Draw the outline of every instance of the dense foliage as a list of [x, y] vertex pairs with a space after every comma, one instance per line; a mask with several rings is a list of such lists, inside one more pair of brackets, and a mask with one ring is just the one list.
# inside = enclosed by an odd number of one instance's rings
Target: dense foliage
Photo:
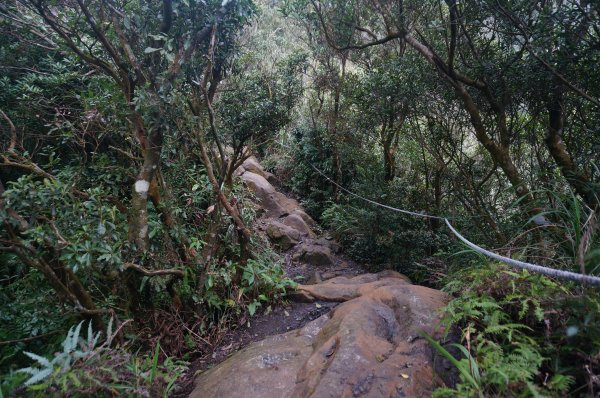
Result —
[[[0, 99], [1, 123], [0, 216], [0, 260], [2, 311], [0, 370], [11, 377], [3, 378], [2, 390], [14, 388], [24, 375], [15, 371], [26, 366], [32, 358], [45, 367], [28, 371], [35, 375], [27, 384], [41, 393], [156, 395], [171, 390], [182, 367], [167, 358], [200, 353], [231, 321], [253, 314], [264, 303], [280, 299], [293, 283], [283, 274], [280, 258], [261, 237], [252, 235], [249, 228], [256, 215], [249, 203], [250, 193], [231, 177], [237, 166], [289, 121], [288, 113], [299, 99], [301, 86], [298, 74], [305, 60], [300, 54], [280, 60], [279, 67], [269, 73], [247, 63], [238, 39], [258, 12], [257, 5], [246, 1], [219, 2], [54, 2], [20, 1], [0, 4], [2, 78]], [[113, 336], [104, 335], [100, 351], [86, 343], [80, 356], [73, 357], [69, 366], [42, 358], [60, 347], [61, 336], [84, 317], [96, 337], [111, 322], [120, 325]], [[73, 349], [79, 346], [79, 327], [65, 339]], [[150, 367], [166, 374], [144, 381]], [[152, 364], [143, 357], [156, 352], [161, 362]], [[104, 367], [114, 367], [114, 372], [102, 374]]]
[[[446, 217], [471, 240], [505, 256], [585, 274], [600, 275], [600, 239], [597, 216], [600, 203], [600, 9], [595, 2], [583, 0], [547, 1], [343, 1], [293, 0], [261, 2], [246, 0], [204, 1], [14, 0], [0, 4], [0, 251], [0, 371], [5, 374], [3, 392], [26, 382], [41, 394], [67, 390], [77, 394], [151, 394], [171, 390], [184, 365], [168, 356], [187, 359], [230, 324], [253, 314], [269, 301], [281, 299], [293, 283], [284, 276], [280, 258], [251, 226], [256, 217], [250, 194], [236, 177], [236, 168], [252, 153], [262, 155], [263, 162], [343, 246], [346, 253], [373, 269], [391, 268], [405, 273], [417, 282], [446, 290], [454, 298], [446, 308], [448, 330], [460, 330], [453, 355], [432, 339], [432, 346], [454, 360], [461, 382], [436, 392], [437, 396], [593, 396], [600, 391], [600, 298], [596, 289], [511, 269], [464, 250], [440, 220], [412, 217], [368, 204], [360, 196], [389, 206]], [[102, 363], [115, 366], [115, 373], [102, 373]], [[115, 391], [102, 391], [102, 383], [114, 383]], [[53, 351], [63, 352], [53, 360], [47, 359]]]
[[[369, 204], [358, 195], [388, 206], [447, 217], [471, 241], [509, 257], [581, 273], [598, 275], [600, 245], [597, 218], [600, 201], [600, 109], [597, 64], [600, 40], [598, 29], [600, 11], [593, 2], [471, 1], [330, 2], [292, 0], [283, 2], [282, 12], [306, 30], [306, 48], [313, 60], [307, 76], [309, 87], [294, 127], [281, 140], [286, 143], [285, 156], [278, 155], [274, 168], [291, 175], [289, 187], [305, 199], [305, 205], [345, 246], [346, 252], [375, 268], [392, 268], [409, 274], [414, 280], [447, 290], [456, 298], [448, 306], [447, 323], [460, 327], [462, 348], [457, 351], [461, 382], [453, 389], [439, 390], [438, 396], [560, 396], [568, 393], [584, 396], [597, 394], [600, 349], [595, 310], [599, 304], [596, 290], [521, 272], [469, 255], [439, 219], [420, 219]], [[349, 193], [333, 184], [324, 175], [353, 193]], [[286, 171], [285, 162], [295, 165]]]

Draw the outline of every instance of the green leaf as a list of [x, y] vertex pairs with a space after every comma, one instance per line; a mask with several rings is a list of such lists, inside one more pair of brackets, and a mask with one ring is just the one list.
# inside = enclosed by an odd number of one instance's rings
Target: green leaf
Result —
[[440, 343], [435, 340], [430, 336], [424, 332], [423, 336], [433, 347], [436, 351], [450, 361], [457, 369], [466, 381], [470, 383], [475, 389], [479, 390], [480, 388], [478, 381], [473, 377], [468, 368], [464, 366], [464, 364], [455, 359]]
[[28, 380], [24, 383], [24, 384], [28, 386], [39, 382], [45, 379], [53, 373], [53, 368], [46, 368], [41, 370]]
[[41, 356], [30, 352], [26, 352], [24, 351], [23, 353], [30, 358], [34, 360], [44, 367], [51, 367], [51, 364], [49, 360]]
[[152, 365], [150, 376], [150, 384], [152, 384], [156, 375], [156, 370], [157, 372], [159, 354], [160, 346], [160, 342], [158, 342], [156, 346], [155, 351], [153, 356]]
[[162, 48], [157, 48], [147, 47], [146, 49], [145, 47], [144, 53], [146, 54], [153, 53], [157, 51], [160, 51], [161, 49]]
[[255, 313], [258, 306], [261, 306], [261, 303], [255, 300], [252, 303], [248, 304], [248, 311], [250, 316], [253, 316]]

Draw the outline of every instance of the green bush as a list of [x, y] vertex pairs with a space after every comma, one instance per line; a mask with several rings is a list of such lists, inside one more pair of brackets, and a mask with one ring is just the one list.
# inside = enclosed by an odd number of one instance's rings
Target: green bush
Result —
[[22, 381], [22, 374], [29, 375], [23, 386], [16, 389], [17, 394], [23, 393], [33, 397], [44, 397], [50, 395], [70, 397], [103, 396], [167, 396], [175, 387], [175, 383], [187, 367], [185, 362], [174, 360], [168, 357], [159, 362], [160, 344], [156, 345], [153, 356], [144, 358], [131, 353], [122, 347], [111, 347], [119, 330], [112, 331], [112, 318], [104, 337], [104, 341], [100, 344], [101, 332], [92, 332], [92, 324], [88, 323], [87, 334], [82, 336], [83, 321], [70, 329], [62, 344], [62, 350], [54, 355], [52, 359], [29, 352], [22, 353], [36, 362], [33, 366], [20, 369], [11, 375], [9, 382], [13, 387], [16, 381]]
[[216, 267], [209, 272], [205, 284], [205, 296], [203, 300], [213, 312], [222, 313], [227, 308], [239, 316], [246, 311], [252, 317], [258, 308], [266, 303], [277, 301], [282, 299], [289, 288], [293, 288], [295, 284], [292, 280], [286, 277], [280, 262], [274, 260], [272, 255], [268, 252], [264, 252], [255, 259], [250, 259], [244, 266], [233, 262], [228, 262], [223, 266]]
[[[445, 290], [456, 296], [445, 309], [444, 325], [447, 331], [456, 324], [462, 331], [464, 357], [457, 365], [458, 369], [467, 370], [469, 376], [461, 374], [461, 382], [453, 389], [445, 388], [437, 390], [434, 396], [441, 397], [489, 396], [494, 397], [521, 396], [561, 396], [569, 392], [582, 393], [590, 381], [584, 376], [589, 372], [598, 372], [600, 368], [596, 358], [600, 351], [600, 296], [595, 292], [577, 289], [567, 283], [561, 283], [540, 275], [514, 270], [503, 264], [476, 261], [471, 265], [454, 272], [448, 278]], [[445, 349], [433, 344], [439, 352]], [[471, 377], [478, 382], [472, 383]]]

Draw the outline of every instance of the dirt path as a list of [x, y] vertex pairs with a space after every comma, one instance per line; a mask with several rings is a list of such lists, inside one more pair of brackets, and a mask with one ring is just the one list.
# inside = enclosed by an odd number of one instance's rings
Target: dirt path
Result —
[[283, 251], [285, 275], [301, 284], [291, 295], [298, 301], [289, 301], [262, 309], [250, 319], [244, 319], [237, 325], [227, 324], [216, 344], [205, 346], [180, 383], [180, 388], [172, 397], [214, 398], [281, 397], [313, 396], [321, 398], [336, 396], [366, 396], [378, 398], [392, 396], [415, 397], [430, 396], [434, 389], [455, 379], [449, 362], [437, 356], [423, 337], [424, 332], [438, 339], [443, 331], [440, 327], [441, 310], [450, 297], [440, 291], [412, 284], [406, 276], [390, 270], [372, 274], [340, 253], [339, 245], [327, 235], [318, 236], [318, 226], [304, 211], [297, 200], [283, 194], [271, 184], [276, 180], [254, 160], [244, 166], [240, 176], [255, 194], [257, 206], [262, 215], [253, 226], [255, 232], [263, 235]]
[[240, 177], [255, 194], [257, 208], [262, 215], [253, 226], [254, 231], [265, 236], [283, 252], [285, 275], [301, 284], [288, 296], [297, 300], [262, 309], [256, 315], [235, 325], [229, 325], [215, 346], [207, 346], [181, 381], [181, 389], [173, 396], [201, 398], [245, 398], [252, 397], [271, 398], [312, 396], [320, 398], [339, 396], [398, 397], [429, 397], [437, 387], [454, 383], [458, 379], [449, 362], [435, 353], [422, 335], [426, 334], [441, 339], [444, 330], [440, 327], [441, 311], [450, 298], [443, 292], [423, 286], [413, 285], [407, 277], [392, 270], [370, 273], [341, 254], [339, 245], [327, 235], [318, 236], [319, 227], [304, 211], [298, 202], [274, 187], [276, 178], [263, 170], [256, 160], [250, 159], [241, 170]]

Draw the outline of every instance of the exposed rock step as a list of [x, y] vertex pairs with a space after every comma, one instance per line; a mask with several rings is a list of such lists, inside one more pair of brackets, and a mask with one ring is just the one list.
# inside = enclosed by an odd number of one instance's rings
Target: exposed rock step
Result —
[[427, 397], [442, 382], [434, 375], [431, 350], [420, 333], [435, 334], [439, 323], [438, 310], [447, 302], [447, 296], [439, 291], [411, 284], [407, 277], [392, 271], [387, 271], [377, 274], [365, 274], [353, 278], [337, 277], [320, 284], [299, 286], [294, 296], [304, 301], [321, 300], [343, 302], [333, 310], [297, 330], [269, 337], [247, 347], [197, 378], [195, 388], [190, 398], [253, 398], [311, 397], [316, 398], [349, 397]]
[[294, 249], [293, 260], [317, 266], [323, 266], [333, 264], [333, 254], [339, 250], [339, 246], [334, 240], [325, 238], [317, 239], [317, 235], [314, 230], [316, 223], [302, 208], [298, 202], [277, 191], [271, 183], [276, 180], [272, 174], [265, 171], [254, 157], [249, 157], [237, 171], [248, 188], [252, 190], [256, 196], [258, 202], [257, 204], [264, 214], [258, 224], [272, 242], [284, 251]]

